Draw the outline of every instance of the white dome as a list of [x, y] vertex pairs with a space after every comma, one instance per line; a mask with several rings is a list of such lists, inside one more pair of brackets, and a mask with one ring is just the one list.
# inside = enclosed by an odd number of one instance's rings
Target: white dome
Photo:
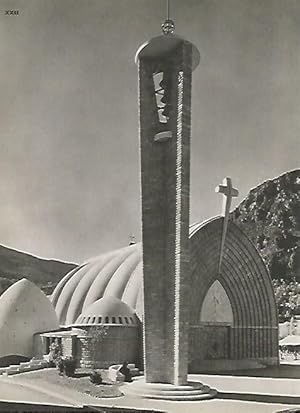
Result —
[[92, 304], [80, 315], [76, 321], [75, 325], [79, 325], [86, 324], [90, 325], [101, 324], [114, 324], [133, 325], [137, 325], [138, 320], [133, 309], [125, 303], [119, 299], [115, 297], [109, 296], [105, 296]]
[[12, 285], [4, 292], [0, 298], [0, 357], [11, 355], [20, 355], [28, 357], [33, 357], [33, 334], [40, 332], [44, 332], [54, 330], [59, 328], [58, 320], [54, 309], [50, 301], [46, 296], [35, 284], [24, 278]]

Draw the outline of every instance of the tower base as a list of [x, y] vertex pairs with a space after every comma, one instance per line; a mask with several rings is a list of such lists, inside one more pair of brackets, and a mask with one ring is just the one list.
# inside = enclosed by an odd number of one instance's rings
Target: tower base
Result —
[[199, 382], [189, 382], [185, 385], [175, 385], [164, 383], [146, 383], [144, 378], [139, 378], [130, 383], [126, 384], [122, 389], [123, 393], [127, 395], [144, 398], [177, 401], [189, 401], [204, 400], [213, 398], [217, 395], [217, 391]]

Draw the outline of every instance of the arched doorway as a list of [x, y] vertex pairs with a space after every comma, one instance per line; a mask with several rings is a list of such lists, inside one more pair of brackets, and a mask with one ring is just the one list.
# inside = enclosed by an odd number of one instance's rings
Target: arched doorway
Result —
[[220, 370], [256, 367], [264, 365], [273, 365], [278, 363], [278, 328], [276, 304], [271, 279], [265, 266], [255, 247], [243, 232], [233, 223], [229, 221], [223, 257], [222, 271], [218, 274], [218, 262], [223, 221], [221, 217], [212, 219], [200, 225], [192, 226], [190, 236], [191, 258], [190, 320], [189, 341], [189, 372], [199, 372], [209, 370]]
[[215, 280], [208, 290], [203, 301], [199, 317], [199, 323], [190, 325], [190, 359], [194, 361], [197, 360], [215, 360], [228, 359], [230, 356], [230, 343], [231, 327], [233, 323], [233, 310], [228, 296], [225, 290], [219, 280]]

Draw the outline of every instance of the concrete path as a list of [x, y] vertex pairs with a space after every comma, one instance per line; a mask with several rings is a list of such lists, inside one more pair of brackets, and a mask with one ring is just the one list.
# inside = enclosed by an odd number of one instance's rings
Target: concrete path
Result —
[[[85, 404], [91, 404], [95, 403], [95, 398], [89, 396], [68, 388], [41, 381], [36, 381], [28, 382], [28, 380], [22, 380], [22, 374], [6, 377], [0, 375], [0, 399], [7, 401], [17, 401], [45, 403], [61, 405], [81, 407]], [[23, 373], [27, 375], [31, 373]]]
[[218, 390], [218, 392], [225, 393], [248, 394], [267, 395], [271, 395], [288, 398], [289, 396], [292, 402], [295, 399], [299, 399], [295, 401], [300, 404], [300, 379], [294, 379], [276, 378], [258, 377], [233, 376], [215, 375], [189, 375], [190, 380], [200, 381]]
[[14, 401], [30, 403], [52, 404], [56, 404], [70, 406], [74, 406], [73, 401], [71, 402], [62, 396], [58, 394], [54, 394], [50, 391], [37, 388], [33, 386], [29, 386], [25, 384], [17, 383], [9, 378], [4, 379], [2, 376], [0, 379], [0, 397], [1, 401]]
[[[94, 398], [71, 389], [48, 383], [46, 385], [40, 381], [29, 383], [25, 380], [22, 381], [22, 374], [17, 376], [6, 378], [0, 377], [0, 399], [7, 400], [14, 400], [38, 403], [44, 403], [70, 406], [95, 406], [95, 408], [102, 406], [150, 409], [172, 413], [213, 413], [217, 412], [228, 413], [273, 413], [298, 407], [298, 405], [274, 403], [263, 403], [235, 400], [224, 400], [216, 399], [203, 401], [189, 402], [175, 402], [154, 400], [138, 399], [127, 396], [110, 399], [100, 399]], [[263, 386], [268, 387], [264, 380], [270, 381], [270, 379], [235, 377], [214, 376], [202, 375], [191, 375], [188, 379], [206, 383], [222, 391], [245, 391], [249, 392], [249, 388], [256, 389], [255, 391], [262, 390]], [[279, 379], [283, 386], [288, 386], [288, 382], [293, 382], [288, 391], [294, 393], [296, 389], [293, 384], [294, 380], [287, 380]], [[280, 390], [280, 383], [275, 383], [273, 393]], [[257, 385], [252, 381], [248, 381], [248, 379], [257, 380], [259, 381]]]
[[298, 407], [296, 406], [277, 404], [268, 404], [252, 402], [246, 402], [230, 400], [208, 400], [197, 402], [172, 402], [153, 400], [143, 400], [141, 399], [137, 400], [125, 398], [121, 400], [119, 400], [115, 403], [110, 403], [106, 401], [100, 405], [103, 406], [147, 409], [152, 409], [156, 411], [171, 413], [274, 413], [283, 411], [289, 409], [294, 409]]
[[[261, 413], [273, 413], [289, 409], [293, 409], [300, 408], [300, 400], [294, 403], [290, 400], [287, 402], [282, 402], [278, 397], [287, 395], [293, 397], [298, 397], [300, 393], [300, 380], [294, 379], [276, 379], [251, 377], [231, 376], [199, 375], [189, 375], [189, 380], [194, 381], [198, 381], [208, 385], [222, 393], [220, 397], [228, 395], [232, 397], [202, 401], [186, 402], [175, 402], [154, 400], [136, 399], [126, 396], [122, 398], [113, 400], [102, 400], [100, 405], [126, 407], [130, 408], [135, 407], [160, 410], [171, 413], [213, 413], [217, 412], [228, 413], [250, 413], [254, 412]], [[254, 396], [261, 395], [256, 402], [254, 397], [247, 402], [247, 397], [243, 401], [243, 395], [248, 396], [249, 391]], [[272, 395], [273, 401], [265, 396], [268, 394]]]

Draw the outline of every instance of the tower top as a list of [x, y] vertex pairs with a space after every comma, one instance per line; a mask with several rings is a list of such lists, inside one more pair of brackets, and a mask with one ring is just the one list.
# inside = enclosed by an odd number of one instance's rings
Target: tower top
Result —
[[174, 34], [175, 29], [175, 25], [174, 21], [170, 17], [170, 0], [167, 0], [167, 14], [166, 19], [161, 26], [163, 35], [158, 36], [153, 38], [141, 45], [137, 51], [135, 57], [135, 62], [138, 66], [139, 58], [159, 59], [164, 57], [170, 53], [177, 48], [180, 44], [184, 43], [188, 43], [192, 45], [192, 70], [194, 70], [198, 65], [200, 61], [200, 54], [198, 50], [195, 45], [181, 37]]
[[[139, 58], [147, 58], [151, 59], [162, 58], [167, 55], [178, 47], [182, 42], [191, 43], [181, 37], [168, 32], [167, 34], [161, 35], [153, 38], [146, 42], [140, 46], [136, 53], [135, 62], [138, 66]], [[196, 46], [192, 44], [192, 70], [194, 70], [198, 65], [200, 61], [200, 54]]]

